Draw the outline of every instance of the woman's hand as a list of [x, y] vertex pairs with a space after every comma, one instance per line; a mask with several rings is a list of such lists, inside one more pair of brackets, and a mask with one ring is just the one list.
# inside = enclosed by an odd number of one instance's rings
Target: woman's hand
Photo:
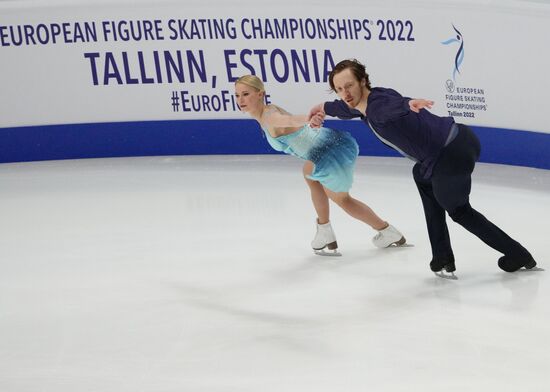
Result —
[[319, 112], [312, 117], [311, 118], [309, 122], [310, 127], [315, 128], [320, 128], [323, 124], [324, 119], [325, 117], [325, 113], [323, 112]]
[[320, 128], [323, 124], [325, 116], [325, 113], [321, 110], [322, 111], [318, 111], [315, 113], [313, 115], [311, 111], [308, 117], [309, 117], [309, 123], [310, 127], [315, 128]]
[[[321, 126], [325, 116], [324, 109], [324, 102], [313, 107], [310, 111], [308, 115], [308, 121], [311, 127], [316, 128], [320, 127]], [[319, 123], [319, 118], [315, 119], [313, 118], [318, 115], [322, 114], [321, 120]]]

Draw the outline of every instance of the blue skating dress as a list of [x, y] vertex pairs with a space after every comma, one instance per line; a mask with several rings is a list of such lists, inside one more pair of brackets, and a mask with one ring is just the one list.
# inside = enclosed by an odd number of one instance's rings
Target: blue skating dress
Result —
[[313, 162], [315, 166], [312, 174], [308, 176], [309, 179], [320, 182], [323, 186], [334, 192], [348, 192], [352, 185], [354, 168], [359, 149], [356, 140], [347, 132], [339, 131], [324, 127], [315, 129], [306, 125], [294, 133], [273, 138], [266, 129], [262, 128], [271, 147], [276, 150]]

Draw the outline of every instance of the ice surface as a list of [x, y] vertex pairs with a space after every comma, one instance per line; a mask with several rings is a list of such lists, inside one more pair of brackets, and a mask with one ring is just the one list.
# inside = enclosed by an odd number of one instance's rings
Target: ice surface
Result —
[[[315, 232], [315, 217], [298, 159], [280, 156], [202, 156], [103, 159], [6, 164], [0, 165], [0, 390], [5, 392], [242, 391], [346, 391], [547, 391], [550, 359], [550, 272], [523, 271], [508, 275], [496, 266], [498, 254], [449, 219], [449, 227], [456, 257], [458, 282], [436, 278], [429, 269], [430, 251], [420, 200], [410, 174], [411, 162], [398, 158], [359, 158], [352, 193], [401, 230], [414, 247], [379, 250], [369, 242], [375, 232], [332, 205], [332, 222], [343, 257], [316, 257], [308, 246]], [[548, 228], [550, 201], [550, 171], [479, 163], [475, 173], [471, 204], [528, 248], [543, 268], [550, 259]]]

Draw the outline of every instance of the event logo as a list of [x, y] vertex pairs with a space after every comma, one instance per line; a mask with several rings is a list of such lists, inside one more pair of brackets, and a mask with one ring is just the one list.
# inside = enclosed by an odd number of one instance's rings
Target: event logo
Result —
[[453, 24], [452, 26], [456, 33], [456, 37], [453, 37], [442, 42], [443, 45], [459, 44], [459, 47], [455, 56], [454, 64], [454, 68], [452, 76], [452, 80], [455, 81], [456, 79], [456, 74], [459, 73], [460, 75], [460, 67], [464, 59], [464, 42], [463, 37], [460, 31]]
[[455, 89], [455, 85], [453, 81], [453, 80], [448, 79], [446, 82], [446, 86], [447, 92], [452, 93], [453, 93]]
[[[464, 39], [462, 34], [452, 23], [452, 27], [456, 35], [440, 43], [444, 45], [454, 45], [458, 47], [454, 58], [454, 66], [451, 78], [445, 80], [445, 98], [448, 115], [457, 118], [464, 118], [475, 119], [479, 114], [487, 111], [486, 93], [484, 89], [476, 86], [472, 87], [461, 72], [461, 68], [464, 58]], [[457, 80], [457, 75], [461, 75], [459, 84]]]

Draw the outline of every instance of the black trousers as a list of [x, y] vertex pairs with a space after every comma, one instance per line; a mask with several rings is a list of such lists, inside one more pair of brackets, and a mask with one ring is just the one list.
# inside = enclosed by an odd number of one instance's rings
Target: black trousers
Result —
[[469, 196], [471, 189], [471, 176], [480, 153], [480, 146], [479, 139], [468, 126], [458, 124], [459, 130], [454, 140], [442, 150], [441, 154], [434, 168], [431, 178], [425, 180], [419, 172], [419, 163], [413, 167], [413, 176], [421, 197], [423, 206], [434, 260], [443, 260], [454, 261], [454, 256], [451, 244], [445, 216], [446, 211], [452, 219], [480, 239], [489, 246], [506, 255], [522, 256], [528, 253], [526, 249], [471, 206], [469, 202]]

